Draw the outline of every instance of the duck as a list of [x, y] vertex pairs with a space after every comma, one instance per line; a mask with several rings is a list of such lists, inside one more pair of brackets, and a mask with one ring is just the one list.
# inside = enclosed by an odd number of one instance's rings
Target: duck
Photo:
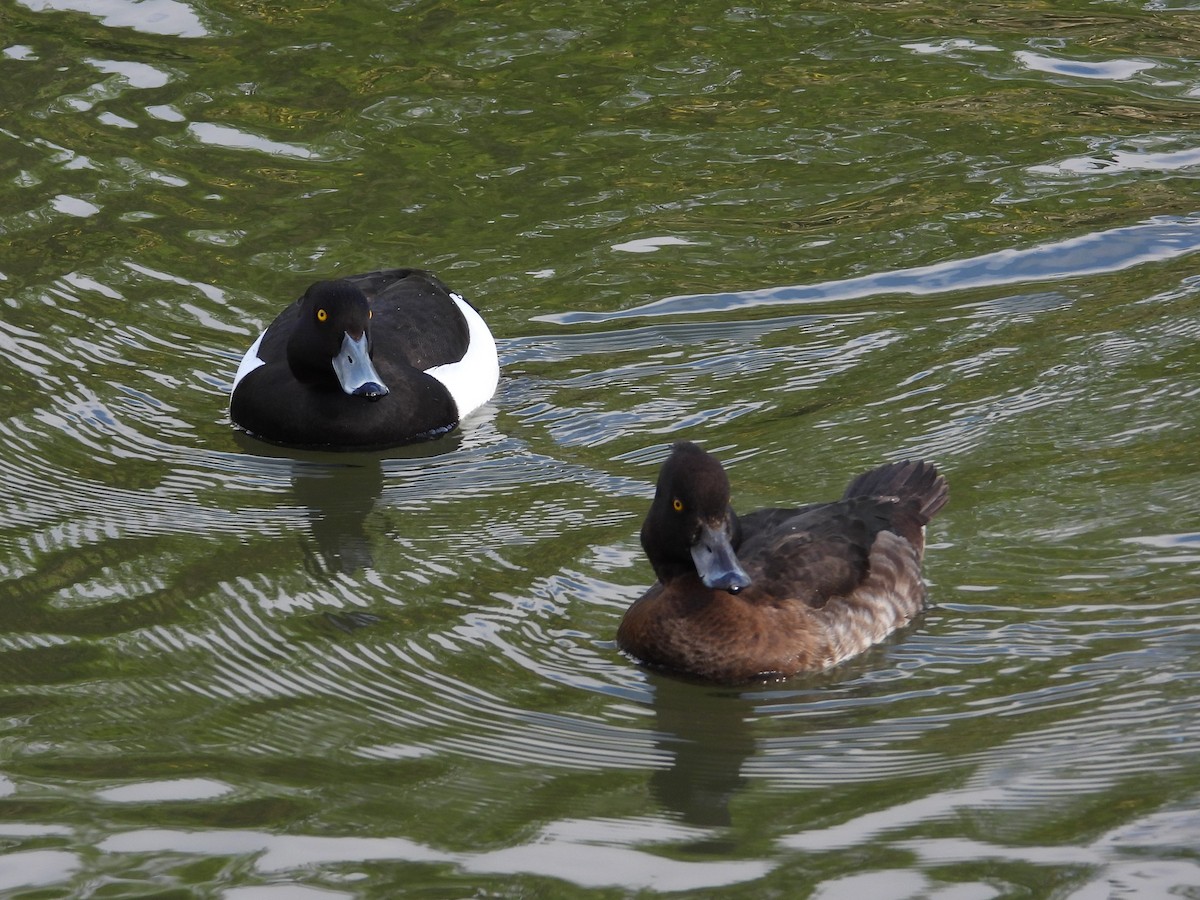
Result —
[[926, 608], [927, 590], [921, 574], [927, 524], [949, 500], [948, 482], [931, 462], [906, 460], [880, 466], [853, 479], [839, 500], [791, 508], [766, 508], [739, 517], [732, 509], [730, 480], [720, 461], [693, 442], [676, 442], [660, 470], [654, 497], [640, 531], [641, 544], [658, 580], [628, 608], [617, 630], [617, 646], [646, 667], [688, 679], [723, 684], [776, 680], [826, 670], [862, 652], [911, 621]]
[[500, 372], [496, 345], [489, 327], [474, 306], [428, 271], [401, 267], [316, 282], [274, 319], [244, 354], [234, 377], [230, 398], [230, 418], [235, 425], [258, 439], [285, 446], [347, 451], [383, 449], [439, 437], [453, 430], [464, 417], [487, 402], [497, 389]]

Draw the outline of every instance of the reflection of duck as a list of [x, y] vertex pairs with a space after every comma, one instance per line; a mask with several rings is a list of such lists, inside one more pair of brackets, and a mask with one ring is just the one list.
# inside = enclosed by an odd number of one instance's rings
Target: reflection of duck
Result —
[[658, 746], [674, 758], [671, 767], [654, 771], [651, 780], [651, 789], [660, 805], [677, 813], [685, 823], [700, 826], [723, 826], [731, 824], [729, 804], [746, 783], [741, 769], [756, 747], [747, 718], [752, 704], [728, 690], [696, 691], [694, 686], [658, 677], [654, 681], [654, 708]]
[[825, 669], [864, 650], [910, 620], [925, 607], [926, 591], [921, 575], [925, 525], [948, 500], [948, 485], [931, 464], [913, 461], [882, 466], [854, 479], [840, 501], [791, 509], [764, 509], [739, 518], [731, 510], [729, 481], [720, 463], [693, 443], [678, 442], [660, 472], [656, 494], [641, 531], [642, 545], [660, 581], [629, 608], [618, 630], [617, 645], [640, 661], [672, 673], [731, 683]]
[[232, 421], [260, 439], [291, 446], [349, 450], [382, 448], [436, 437], [453, 429], [462, 417], [487, 401], [495, 391], [500, 372], [495, 343], [481, 316], [470, 304], [429, 273], [411, 269], [395, 269], [318, 282], [276, 318], [245, 354], [234, 380], [230, 409]]
[[374, 563], [365, 525], [367, 517], [375, 508], [381, 495], [383, 484], [382, 468], [378, 460], [365, 460], [362, 465], [339, 466], [297, 463], [294, 469], [293, 490], [297, 503], [306, 510], [317, 547], [326, 569], [348, 573], [368, 568]]

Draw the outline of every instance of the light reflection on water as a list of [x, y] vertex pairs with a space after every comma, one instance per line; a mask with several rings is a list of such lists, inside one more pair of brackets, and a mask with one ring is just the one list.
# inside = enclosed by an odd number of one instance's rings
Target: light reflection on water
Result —
[[1094, 233], [1035, 247], [1004, 250], [982, 256], [904, 270], [874, 273], [858, 278], [829, 283], [783, 287], [709, 295], [670, 297], [634, 308], [610, 313], [569, 312], [534, 317], [539, 320], [565, 325], [602, 322], [644, 316], [694, 315], [797, 304], [833, 304], [885, 294], [925, 295], [1083, 277], [1119, 271], [1148, 263], [1159, 263], [1191, 254], [1200, 249], [1200, 218], [1161, 217], [1140, 224]]
[[[1170, 22], [1116, 3], [1111, 19], [1048, 24], [1033, 10], [895, 13], [835, 4], [817, 14], [697, 7], [683, 28], [666, 28], [660, 13], [513, 5], [466, 16], [443, 6], [271, 12], [196, 3], [19, 3], [20, 39], [0, 49], [13, 109], [0, 131], [13, 165], [0, 188], [8, 253], [1, 264], [0, 568], [6, 623], [1, 632], [0, 890], [200, 890], [230, 896], [397, 896], [415, 877], [432, 892], [680, 891], [848, 897], [1160, 894], [1195, 883], [1197, 670], [1195, 412], [1198, 324], [1192, 148], [1179, 124], [1196, 82], [1193, 54], [1168, 52]], [[832, 673], [742, 689], [704, 688], [643, 673], [614, 649], [616, 622], [651, 577], [636, 538], [660, 459], [678, 436], [699, 438], [729, 462], [738, 509], [834, 497], [852, 474], [888, 456], [929, 455], [948, 470], [953, 502], [932, 528], [927, 570], [936, 606], [904, 633]], [[500, 338], [504, 378], [496, 398], [447, 440], [384, 454], [295, 453], [236, 434], [225, 415], [230, 380], [244, 346], [311, 275], [421, 261], [479, 302]], [[419, 19], [421, 40], [360, 48], [361, 28]], [[1118, 28], [1138, 57], [1082, 36]]]
[[184, 38], [200, 38], [209, 35], [193, 5], [175, 0], [17, 0], [21, 5], [35, 11], [76, 11], [97, 17], [106, 26], [113, 28], [129, 28], [145, 34], [158, 35], [172, 35]]

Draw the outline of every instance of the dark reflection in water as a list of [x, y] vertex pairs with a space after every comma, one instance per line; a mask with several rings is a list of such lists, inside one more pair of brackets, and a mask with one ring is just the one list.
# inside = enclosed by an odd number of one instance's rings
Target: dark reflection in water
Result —
[[348, 574], [373, 565], [373, 555], [365, 527], [366, 518], [377, 505], [383, 488], [383, 470], [379, 461], [369, 461], [362, 464], [345, 466], [298, 464], [294, 471], [292, 491], [297, 503], [306, 509], [311, 530], [326, 569]]
[[[889, 654], [921, 632], [928, 617], [924, 616], [862, 655], [828, 671], [800, 675], [790, 679], [736, 687], [711, 686], [648, 672], [657, 748], [671, 761], [671, 766], [654, 770], [650, 783], [657, 801], [687, 824], [705, 827], [749, 826], [735, 820], [730, 804], [756, 779], [778, 782], [824, 777], [831, 787], [845, 778], [853, 780], [856, 764], [841, 750], [825, 747], [819, 767], [809, 761], [797, 769], [795, 755], [788, 746], [819, 746], [822, 739], [815, 734], [828, 731], [833, 723], [852, 728], [856, 705], [883, 702], [905, 690], [905, 674], [890, 666]], [[888, 727], [879, 725], [879, 739], [885, 739]], [[813, 774], [802, 771], [807, 765], [814, 768]]]
[[239, 431], [235, 431], [235, 440], [244, 451], [257, 457], [248, 467], [270, 470], [276, 478], [282, 470], [290, 480], [290, 493], [295, 505], [304, 510], [317, 551], [312, 574], [335, 573], [349, 574], [373, 567], [374, 557], [366, 526], [367, 517], [378, 507], [385, 483], [384, 462], [389, 459], [421, 460], [453, 454], [463, 445], [462, 431], [456, 431], [439, 439], [381, 452], [348, 454], [317, 451], [299, 451], [263, 443]]
[[661, 751], [673, 759], [670, 767], [656, 770], [651, 777], [651, 787], [657, 801], [688, 824], [707, 827], [731, 825], [730, 803], [747, 782], [741, 768], [755, 750], [755, 741], [749, 721], [753, 705], [735, 690], [708, 687], [660, 676], [651, 676], [656, 744]]

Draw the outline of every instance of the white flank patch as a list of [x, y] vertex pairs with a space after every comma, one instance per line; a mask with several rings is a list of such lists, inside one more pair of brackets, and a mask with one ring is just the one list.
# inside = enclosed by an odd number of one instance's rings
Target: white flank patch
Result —
[[469, 345], [466, 353], [460, 361], [429, 368], [426, 372], [444, 385], [454, 400], [457, 407], [460, 419], [484, 404], [493, 396], [499, 381], [499, 363], [494, 339], [488, 327], [478, 312], [458, 294], [451, 292], [450, 297], [458, 306], [469, 326]]
[[236, 372], [231, 391], [235, 390], [241, 380], [247, 375], [259, 367], [265, 365], [265, 361], [258, 357], [259, 348], [265, 335], [265, 330], [254, 342], [243, 357]]

